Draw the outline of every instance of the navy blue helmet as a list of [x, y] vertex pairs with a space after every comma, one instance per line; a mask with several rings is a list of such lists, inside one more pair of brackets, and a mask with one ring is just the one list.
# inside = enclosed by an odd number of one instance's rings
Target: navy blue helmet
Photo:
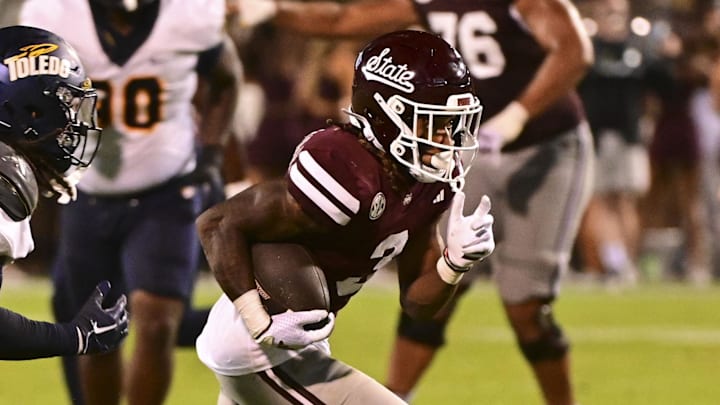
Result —
[[[27, 156], [35, 167], [54, 170], [53, 176], [66, 178], [77, 169], [87, 167], [93, 159], [98, 146], [101, 130], [96, 123], [97, 94], [88, 78], [76, 52], [66, 41], [51, 32], [38, 28], [23, 26], [13, 26], [0, 29], [0, 129], [0, 140], [21, 151], [32, 150], [32, 156]], [[37, 160], [43, 160], [42, 165], [38, 164]]]

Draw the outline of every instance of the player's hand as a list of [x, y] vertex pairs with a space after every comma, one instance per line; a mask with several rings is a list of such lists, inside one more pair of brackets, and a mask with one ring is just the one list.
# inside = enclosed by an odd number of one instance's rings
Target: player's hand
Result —
[[189, 185], [197, 185], [201, 187], [204, 194], [204, 198], [209, 201], [204, 205], [211, 206], [225, 200], [224, 182], [222, 174], [222, 169], [224, 154], [224, 148], [219, 145], [206, 145], [198, 152], [196, 166], [194, 170], [188, 174], [182, 177], [182, 183]]
[[459, 192], [454, 195], [449, 218], [446, 241], [447, 245], [443, 253], [443, 259], [454, 272], [464, 272], [469, 270], [474, 263], [485, 258], [493, 252], [495, 245], [492, 227], [494, 219], [490, 213], [491, 203], [488, 196], [483, 196], [475, 211], [470, 216], [463, 216], [465, 196], [464, 192]]
[[478, 142], [480, 145], [480, 151], [499, 152], [503, 145], [511, 142], [517, 138], [523, 129], [529, 117], [528, 113], [524, 106], [518, 102], [513, 101], [500, 112], [481, 125], [478, 131]]
[[128, 313], [126, 309], [126, 296], [122, 295], [111, 308], [102, 308], [103, 297], [110, 291], [110, 284], [107, 280], [99, 284], [71, 323], [76, 328], [78, 335], [78, 354], [90, 354], [107, 352], [116, 349], [128, 334]]
[[277, 12], [277, 5], [276, 0], [235, 0], [238, 13], [237, 20], [241, 27], [248, 28], [262, 23], [273, 18]]
[[289, 311], [271, 316], [271, 322], [266, 331], [255, 338], [260, 345], [274, 346], [286, 349], [299, 349], [327, 338], [334, 328], [334, 313], [322, 309], [301, 311]]
[[478, 147], [478, 152], [482, 154], [491, 155], [495, 155], [499, 154], [503, 145], [503, 138], [501, 134], [496, 131], [492, 131], [491, 128], [485, 128], [481, 126], [478, 131], [477, 137]]

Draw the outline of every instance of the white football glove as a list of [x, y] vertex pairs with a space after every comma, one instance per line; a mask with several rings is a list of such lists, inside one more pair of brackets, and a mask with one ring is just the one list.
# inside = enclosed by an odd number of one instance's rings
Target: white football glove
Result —
[[502, 146], [516, 139], [523, 129], [529, 117], [528, 113], [524, 106], [518, 102], [513, 101], [500, 112], [481, 125], [478, 131], [478, 137], [479, 151], [487, 153], [499, 153]]
[[276, 0], [235, 0], [238, 13], [237, 20], [241, 27], [248, 28], [262, 23], [273, 18], [277, 12], [277, 5]]
[[495, 245], [492, 227], [494, 219], [490, 213], [491, 203], [488, 196], [483, 196], [475, 211], [470, 216], [463, 216], [465, 195], [462, 191], [457, 193], [454, 197], [449, 215], [446, 242], [446, 247], [443, 253], [443, 257], [438, 260], [437, 269], [442, 280], [450, 284], [456, 284], [464, 273], [468, 271], [476, 262], [485, 258], [493, 252]]
[[262, 304], [257, 290], [253, 289], [246, 292], [234, 300], [233, 303], [242, 318], [249, 333], [260, 345], [274, 346], [286, 349], [298, 349], [327, 338], [334, 328], [334, 314], [324, 309], [301, 311], [295, 311], [287, 310], [286, 312], [270, 316], [265, 309]]
[[327, 338], [334, 328], [334, 314], [325, 310], [319, 309], [318, 310], [298, 311], [287, 310], [286, 312], [271, 316], [271, 322], [267, 330], [255, 338], [259, 344], [269, 346], [274, 346], [286, 349], [299, 349]]

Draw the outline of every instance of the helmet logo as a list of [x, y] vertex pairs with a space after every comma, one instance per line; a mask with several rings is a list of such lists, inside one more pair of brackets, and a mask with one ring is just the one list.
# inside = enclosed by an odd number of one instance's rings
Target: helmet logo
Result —
[[46, 54], [53, 52], [58, 49], [58, 45], [49, 43], [29, 45], [20, 48], [21, 52], [16, 55], [4, 59], [3, 62], [8, 68], [10, 82], [30, 76], [47, 75], [59, 76], [63, 78], [68, 78], [70, 74], [72, 64], [70, 60]]
[[379, 55], [372, 56], [366, 61], [365, 65], [360, 68], [367, 81], [377, 81], [397, 89], [406, 93], [412, 93], [415, 89], [413, 84], [409, 81], [415, 77], [415, 72], [408, 70], [407, 64], [398, 65], [393, 63], [392, 56], [384, 57], [390, 53], [390, 48], [384, 48]]

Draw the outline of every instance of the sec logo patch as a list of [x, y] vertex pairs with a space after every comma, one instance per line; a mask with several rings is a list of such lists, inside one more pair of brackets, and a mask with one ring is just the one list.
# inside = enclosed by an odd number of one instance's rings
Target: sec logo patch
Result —
[[370, 220], [375, 220], [379, 218], [384, 212], [386, 205], [386, 198], [382, 192], [378, 192], [374, 197], [371, 203], [369, 215]]

